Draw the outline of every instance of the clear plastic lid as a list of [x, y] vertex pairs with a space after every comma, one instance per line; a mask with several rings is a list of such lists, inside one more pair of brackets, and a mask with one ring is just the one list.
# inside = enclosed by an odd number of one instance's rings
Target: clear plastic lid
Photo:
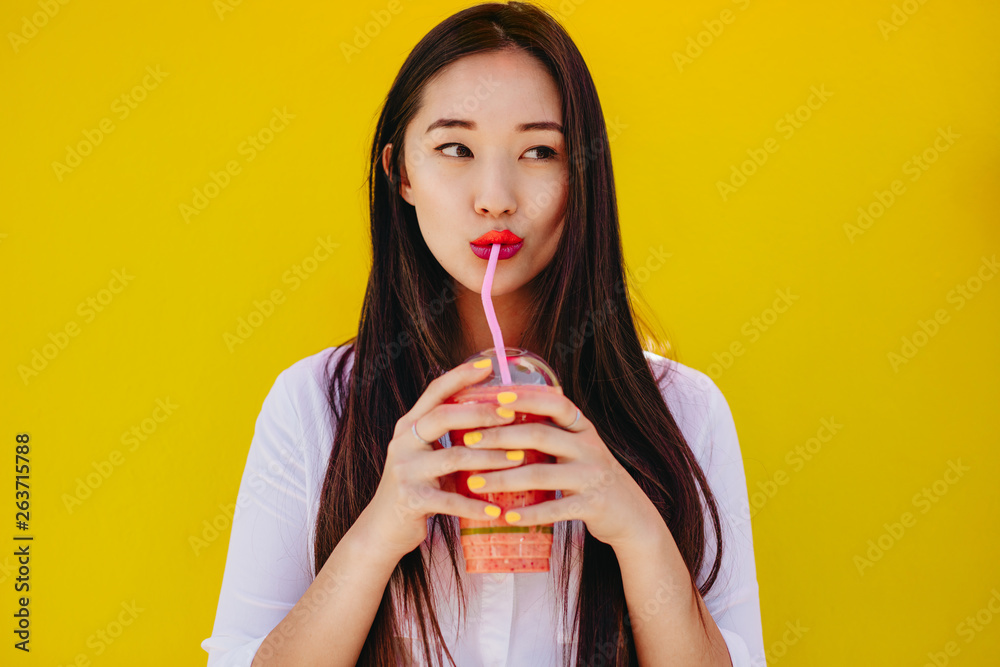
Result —
[[[523, 348], [511, 347], [504, 347], [511, 379], [511, 386], [524, 386], [529, 385], [555, 387], [559, 387], [560, 383], [553, 369], [539, 356]], [[494, 347], [490, 347], [466, 359], [464, 363], [485, 358], [490, 360], [492, 364], [492, 372], [483, 380], [468, 387], [504, 386]]]

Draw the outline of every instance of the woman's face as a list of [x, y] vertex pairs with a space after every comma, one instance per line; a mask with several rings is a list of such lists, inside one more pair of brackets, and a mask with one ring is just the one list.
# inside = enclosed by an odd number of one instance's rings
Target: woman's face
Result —
[[[567, 194], [568, 170], [558, 87], [541, 63], [521, 51], [469, 55], [441, 70], [424, 88], [421, 109], [407, 127], [399, 194], [414, 207], [423, 238], [434, 256], [456, 282], [479, 294], [488, 262], [474, 253], [469, 244], [491, 230], [510, 230], [524, 241], [522, 247], [511, 258], [499, 260], [491, 293], [499, 296], [519, 290], [551, 262], [562, 232]], [[382, 157], [387, 165], [389, 146]], [[553, 127], [532, 127], [543, 122]]]

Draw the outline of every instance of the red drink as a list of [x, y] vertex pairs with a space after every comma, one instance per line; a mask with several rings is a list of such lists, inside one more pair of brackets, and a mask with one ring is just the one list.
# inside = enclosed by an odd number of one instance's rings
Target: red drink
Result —
[[[553, 490], [503, 491], [478, 493], [469, 489], [467, 480], [471, 476], [495, 469], [477, 471], [456, 471], [454, 475], [456, 491], [467, 497], [484, 500], [501, 508], [501, 515], [496, 519], [473, 520], [459, 517], [462, 547], [466, 562], [466, 572], [473, 573], [522, 572], [548, 572], [554, 524], [527, 526], [509, 525], [504, 518], [507, 511], [555, 499], [557, 493]], [[553, 388], [541, 386], [468, 387], [449, 399], [445, 403], [491, 403], [499, 405], [495, 396], [502, 391], [513, 391], [519, 394], [526, 391], [557, 392]], [[555, 462], [555, 457], [533, 449], [524, 449], [525, 457], [519, 465]], [[552, 424], [548, 417], [516, 412], [512, 424], [539, 422]], [[449, 431], [452, 446], [464, 446], [464, 434], [477, 429]]]
[[[508, 524], [504, 517], [507, 511], [556, 499], [556, 490], [503, 491], [478, 493], [468, 488], [468, 477], [504, 468], [477, 471], [457, 471], [452, 473], [456, 491], [467, 497], [484, 500], [501, 508], [501, 515], [496, 519], [475, 520], [459, 517], [461, 540], [467, 573], [548, 572], [554, 524], [522, 526]], [[495, 372], [476, 385], [469, 386], [447, 399], [445, 403], [489, 403], [499, 406], [497, 394], [504, 391], [560, 393], [559, 384], [554, 372], [542, 359], [527, 350], [507, 347], [505, 351], [511, 379], [511, 384], [502, 385], [494, 350], [490, 349], [470, 358], [490, 358]], [[555, 463], [555, 457], [534, 449], [524, 449], [525, 458], [518, 464]], [[544, 423], [555, 426], [549, 417], [517, 412], [515, 403], [515, 416], [511, 424]], [[464, 446], [464, 434], [479, 428], [449, 431], [451, 446]]]

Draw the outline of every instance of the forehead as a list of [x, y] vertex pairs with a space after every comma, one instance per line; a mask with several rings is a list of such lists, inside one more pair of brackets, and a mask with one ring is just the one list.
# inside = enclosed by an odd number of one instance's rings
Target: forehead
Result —
[[503, 51], [466, 56], [442, 69], [428, 81], [423, 91], [421, 109], [415, 120], [420, 121], [416, 129], [422, 134], [431, 121], [440, 117], [466, 118], [475, 121], [480, 127], [498, 130], [511, 130], [520, 123], [543, 121], [561, 122], [560, 95], [557, 85], [543, 64], [523, 51]]

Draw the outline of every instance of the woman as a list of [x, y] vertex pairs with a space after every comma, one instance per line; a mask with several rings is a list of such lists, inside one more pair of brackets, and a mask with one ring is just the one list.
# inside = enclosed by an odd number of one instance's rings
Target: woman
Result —
[[[443, 21], [412, 50], [387, 95], [372, 145], [369, 187], [373, 261], [357, 337], [298, 362], [281, 374], [262, 406], [241, 486], [213, 636], [203, 642], [211, 665], [507, 665], [764, 665], [764, 656], [745, 478], [729, 406], [709, 377], [642, 348], [626, 286], [608, 141], [596, 89], [579, 52], [559, 24], [534, 6], [514, 2], [474, 6]], [[493, 345], [479, 295], [487, 263], [472, 242], [489, 232], [506, 230], [523, 240], [518, 252], [498, 262], [492, 296], [506, 344], [527, 348], [549, 362], [563, 383], [563, 395], [521, 396], [509, 407], [550, 417], [560, 428], [539, 424], [512, 424], [491, 405], [442, 405], [446, 398], [489, 374], [462, 360]], [[457, 494], [447, 471], [485, 469], [486, 490], [554, 489], [562, 496], [506, 517], [521, 526], [557, 522], [551, 570], [546, 573], [466, 574], [456, 534], [458, 518], [497, 516], [488, 503]], [[482, 442], [468, 449], [431, 446], [450, 429], [481, 428]], [[529, 447], [557, 456], [555, 464], [520, 465], [505, 455]]]

